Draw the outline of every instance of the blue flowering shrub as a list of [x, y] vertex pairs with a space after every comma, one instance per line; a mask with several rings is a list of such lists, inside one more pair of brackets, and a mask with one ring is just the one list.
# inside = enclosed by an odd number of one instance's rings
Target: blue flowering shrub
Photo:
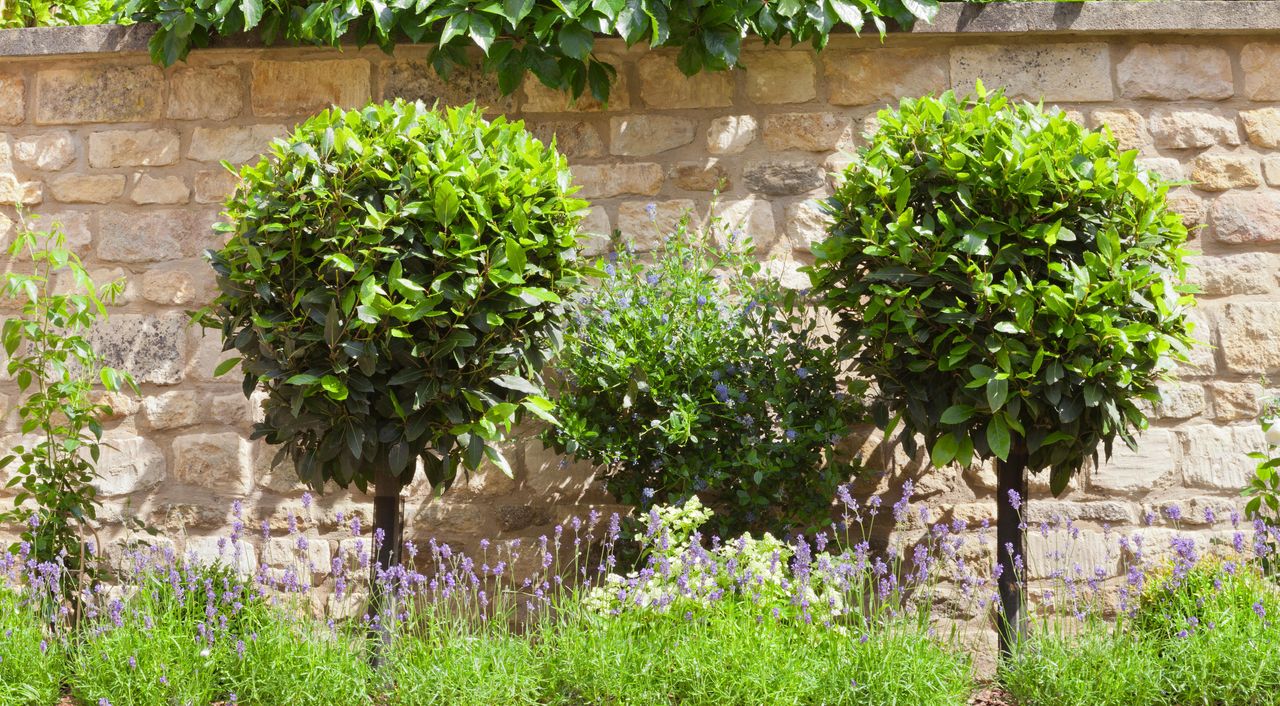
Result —
[[677, 503], [695, 493], [717, 513], [713, 522], [720, 532], [808, 530], [825, 523], [836, 487], [857, 470], [853, 464], [836, 456], [835, 447], [861, 415], [860, 388], [850, 389], [826, 328], [804, 305], [801, 295], [762, 273], [749, 235], [727, 231], [717, 218], [698, 228], [685, 216], [649, 258], [625, 247], [603, 264], [605, 275], [597, 290], [580, 298], [558, 365], [564, 378], [558, 402], [561, 427], [548, 431], [543, 439], [558, 451], [602, 465], [608, 490], [625, 504]]

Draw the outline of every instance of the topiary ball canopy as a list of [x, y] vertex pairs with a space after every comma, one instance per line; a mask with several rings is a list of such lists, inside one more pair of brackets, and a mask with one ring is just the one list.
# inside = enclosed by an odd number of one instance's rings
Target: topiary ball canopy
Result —
[[816, 293], [835, 313], [856, 369], [879, 385], [878, 421], [888, 427], [891, 415], [900, 414], [909, 451], [917, 433], [924, 436], [936, 465], [1023, 453], [1028, 470], [1051, 469], [1051, 488], [1059, 494], [1087, 457], [1096, 459], [1101, 444], [1109, 457], [1116, 436], [1132, 445], [1134, 432], [1147, 424], [1139, 401], [1156, 399], [1156, 384], [1172, 360], [1185, 357], [1191, 326], [1185, 316], [1193, 301], [1184, 282], [1187, 232], [1178, 215], [1165, 208], [1167, 186], [1135, 164], [1136, 152], [1120, 152], [1109, 134], [1085, 130], [1063, 114], [984, 92], [980, 84], [976, 98], [960, 99], [953, 94], [903, 101], [898, 109], [879, 113], [879, 127], [824, 207], [832, 219], [829, 238], [817, 246], [811, 275]]
[[242, 184], [226, 205], [230, 240], [210, 256], [221, 293], [202, 315], [203, 324], [221, 329], [226, 349], [238, 350], [246, 394], [265, 389], [264, 418], [253, 431], [294, 460], [301, 480], [319, 489], [327, 481], [366, 488], [376, 475], [408, 482], [420, 458], [430, 483], [446, 488], [460, 466], [475, 469], [487, 457], [510, 472], [496, 445], [525, 412], [548, 418], [539, 372], [559, 343], [565, 296], [581, 284], [574, 257], [577, 227], [585, 202], [573, 198], [566, 161], [515, 123], [485, 120], [474, 105], [438, 112], [420, 104], [398, 101], [349, 111], [333, 109], [313, 117], [271, 147], [269, 158], [240, 170]]

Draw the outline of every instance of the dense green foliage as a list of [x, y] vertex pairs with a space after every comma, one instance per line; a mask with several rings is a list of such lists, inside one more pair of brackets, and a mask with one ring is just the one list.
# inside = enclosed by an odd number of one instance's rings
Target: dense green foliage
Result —
[[226, 204], [232, 237], [211, 258], [221, 292], [200, 318], [206, 326], [220, 328], [226, 346], [241, 355], [219, 366], [222, 373], [240, 361], [246, 394], [265, 388], [264, 418], [253, 431], [293, 459], [301, 480], [319, 489], [328, 481], [365, 488], [380, 471], [408, 482], [421, 458], [427, 478], [438, 490], [448, 486], [460, 466], [476, 470], [487, 457], [509, 474], [511, 469], [495, 445], [526, 412], [547, 418], [551, 403], [542, 396], [539, 372], [559, 342], [564, 298], [581, 283], [574, 261], [581, 201], [571, 198], [570, 175], [562, 157], [502, 117], [488, 123], [472, 105], [439, 114], [420, 105], [394, 102], [351, 111], [324, 111], [272, 146], [271, 157], [241, 170], [242, 185]]
[[1265, 450], [1251, 453], [1250, 457], [1258, 462], [1254, 477], [1250, 479], [1243, 491], [1243, 495], [1248, 498], [1245, 508], [1247, 514], [1253, 517], [1263, 517], [1273, 522], [1280, 519], [1280, 401], [1273, 401], [1267, 405], [1262, 418], [1262, 425], [1267, 444]]
[[827, 525], [836, 488], [857, 469], [835, 457], [834, 448], [861, 414], [859, 395], [847, 395], [834, 342], [796, 294], [762, 271], [749, 236], [728, 230], [717, 220], [700, 229], [689, 224], [687, 218], [663, 238], [653, 258], [624, 249], [610, 258], [601, 286], [581, 296], [557, 366], [566, 376], [557, 402], [562, 425], [545, 436], [559, 450], [603, 466], [608, 490], [622, 502], [635, 505], [679, 502], [695, 493], [717, 512], [717, 528], [724, 537], [747, 530], [807, 530]]
[[73, 0], [66, 2], [51, 0], [0, 0], [0, 29], [33, 27], [104, 24], [117, 19], [117, 9], [120, 3], [116, 0]]
[[0, 587], [0, 703], [10, 706], [50, 706], [56, 702], [60, 691], [60, 680], [64, 670], [64, 655], [61, 642], [42, 626], [37, 616], [38, 612], [19, 595], [5, 587]]
[[19, 305], [19, 312], [5, 317], [2, 333], [6, 375], [15, 381], [21, 398], [16, 410], [23, 438], [0, 462], [0, 469], [7, 470], [7, 488], [18, 488], [10, 511], [0, 514], [0, 523], [9, 522], [22, 526], [21, 539], [28, 543], [32, 559], [39, 562], [59, 561], [64, 570], [59, 577], [68, 582], [90, 567], [85, 545], [100, 504], [93, 482], [103, 443], [102, 419], [112, 412], [94, 388], [115, 392], [137, 388], [129, 374], [108, 367], [90, 340], [91, 329], [107, 320], [106, 307], [125, 291], [123, 279], [98, 286], [68, 244], [56, 223], [42, 233], [22, 219], [8, 251], [13, 263], [24, 262], [24, 266], [11, 268], [0, 278], [2, 297]]
[[192, 47], [206, 46], [213, 38], [257, 29], [265, 41], [337, 46], [341, 40], [377, 44], [388, 51], [401, 40], [433, 44], [432, 65], [444, 76], [452, 67], [471, 64], [470, 49], [481, 50], [485, 69], [496, 73], [503, 93], [514, 91], [530, 71], [547, 86], [569, 90], [575, 97], [586, 90], [605, 101], [616, 70], [592, 54], [598, 37], [619, 37], [627, 43], [680, 49], [678, 64], [688, 75], [704, 70], [722, 70], [737, 65], [743, 39], [754, 35], [770, 43], [807, 41], [820, 48], [839, 25], [859, 31], [868, 22], [883, 34], [886, 19], [909, 25], [917, 18], [928, 20], [936, 14], [937, 0], [586, 0], [332, 0], [127, 0], [124, 11], [136, 20], [159, 23], [160, 29], [150, 42], [154, 60], [169, 65], [184, 58]]
[[1147, 421], [1138, 402], [1156, 398], [1155, 382], [1191, 342], [1187, 310], [1193, 302], [1183, 281], [1186, 232], [1179, 216], [1165, 207], [1166, 186], [1135, 165], [1136, 152], [1120, 153], [1111, 136], [1085, 130], [1062, 114], [1013, 103], [980, 87], [976, 98], [962, 100], [951, 93], [902, 102], [899, 109], [882, 111], [869, 147], [862, 150], [825, 206], [833, 220], [829, 238], [815, 248], [817, 263], [810, 271], [816, 291], [838, 316], [842, 337], [858, 372], [877, 382], [881, 396], [873, 413], [884, 427], [900, 414], [909, 451], [922, 433], [936, 465], [994, 457], [1006, 460], [1016, 441], [1026, 440], [1029, 470], [1051, 469], [1051, 487], [1058, 494], [1087, 458], [1097, 458], [1100, 444], [1108, 456], [1117, 435], [1128, 444]]

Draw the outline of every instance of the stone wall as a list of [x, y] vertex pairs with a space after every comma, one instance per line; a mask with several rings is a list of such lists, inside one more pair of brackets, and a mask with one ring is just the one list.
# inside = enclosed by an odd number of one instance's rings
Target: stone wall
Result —
[[[349, 107], [392, 96], [452, 103], [475, 99], [493, 110], [525, 118], [538, 135], [557, 138], [586, 197], [595, 203], [587, 229], [598, 234], [617, 229], [644, 246], [654, 236], [645, 207], [656, 203], [658, 223], [668, 225], [688, 209], [705, 215], [714, 187], [724, 182], [719, 212], [744, 223], [777, 273], [796, 286], [823, 224], [814, 206], [878, 109], [899, 97], [984, 83], [1060, 106], [1086, 125], [1109, 125], [1123, 146], [1140, 150], [1144, 165], [1190, 184], [1176, 190], [1172, 202], [1198, 230], [1196, 279], [1205, 292], [1196, 319], [1204, 345], [1171, 383], [1137, 454], [1122, 449], [1108, 465], [1084, 473], [1061, 501], [1040, 497], [1031, 504], [1032, 520], [1062, 515], [1084, 529], [1083, 552], [1099, 551], [1103, 525], [1132, 526], [1165, 503], [1182, 502], [1193, 524], [1204, 506], [1222, 510], [1231, 505], [1252, 466], [1244, 454], [1263, 443], [1255, 418], [1270, 391], [1262, 376], [1280, 371], [1280, 44], [1273, 25], [1196, 34], [1177, 31], [1060, 32], [1055, 24], [1025, 32], [966, 33], [953, 12], [953, 31], [893, 35], [885, 42], [841, 36], [824, 53], [748, 45], [740, 71], [685, 78], [668, 55], [606, 43], [602, 50], [620, 69], [614, 100], [608, 107], [527, 85], [516, 97], [500, 97], [491, 79], [465, 72], [444, 82], [429, 72], [424, 48], [335, 51], [231, 47], [194, 52], [188, 62], [167, 70], [151, 65], [136, 36], [119, 51], [78, 53], [55, 31], [48, 43], [0, 57], [0, 230], [5, 236], [16, 205], [63, 225], [72, 243], [99, 275], [128, 277], [127, 295], [98, 340], [114, 363], [130, 369], [142, 384], [142, 399], [118, 398], [101, 469], [107, 535], [125, 514], [140, 516], [174, 540], [208, 552], [227, 526], [231, 500], [243, 499], [252, 523], [271, 517], [276, 535], [284, 535], [284, 509], [299, 510], [301, 493], [286, 469], [268, 471], [271, 452], [247, 440], [255, 409], [239, 393], [239, 383], [210, 377], [220, 357], [218, 339], [187, 328], [184, 312], [209, 299], [213, 278], [198, 254], [219, 241], [209, 228], [235, 180], [218, 162], [244, 163], [304, 116], [333, 103]], [[420, 485], [408, 509], [414, 535], [440, 535], [464, 546], [483, 536], [537, 535], [564, 514], [610, 500], [590, 482], [591, 469], [562, 462], [535, 442], [512, 450], [516, 479], [485, 473], [429, 503]], [[865, 485], [892, 487], [909, 476], [937, 510], [973, 522], [992, 516], [994, 476], [984, 469], [923, 474], [924, 467], [867, 443], [884, 476]], [[368, 516], [365, 497], [332, 491], [309, 511], [321, 536], [333, 536], [336, 513]], [[319, 566], [326, 566], [330, 542], [313, 542]], [[14, 403], [11, 383], [0, 391], [0, 409]], [[7, 444], [17, 440], [12, 414], [3, 425]], [[288, 558], [273, 539], [263, 555]], [[24, 44], [11, 33], [0, 47]]]

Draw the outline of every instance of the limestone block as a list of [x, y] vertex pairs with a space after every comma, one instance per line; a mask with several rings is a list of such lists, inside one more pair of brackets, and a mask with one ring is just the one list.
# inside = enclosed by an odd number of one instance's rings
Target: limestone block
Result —
[[[476, 67], [455, 67], [447, 79], [440, 77], [426, 60], [418, 59], [403, 59], [382, 62], [380, 68], [383, 101], [401, 97], [408, 101], [421, 101], [428, 107], [438, 103], [442, 106], [458, 106], [473, 101], [487, 112], [504, 113], [514, 112], [515, 102], [512, 96], [502, 96], [495, 76]], [[530, 77], [525, 85], [536, 82], [536, 78]]]
[[1114, 96], [1111, 78], [1110, 46], [1101, 42], [1049, 43], [1018, 45], [978, 45], [954, 47], [951, 52], [951, 86], [961, 94], [971, 93], [978, 79], [991, 88], [1003, 86], [1011, 97], [1060, 102], [1087, 102], [1112, 100]]
[[734, 94], [734, 78], [731, 72], [702, 72], [691, 77], [685, 76], [676, 66], [674, 54], [666, 52], [645, 53], [639, 61], [637, 67], [642, 99], [646, 107], [664, 109], [718, 108], [732, 106]]
[[652, 195], [658, 193], [662, 185], [664, 176], [662, 167], [655, 163], [627, 163], [623, 164], [589, 165], [577, 165], [572, 167], [575, 183], [581, 187], [580, 197], [588, 199], [606, 198], [626, 194]]
[[1261, 192], [1237, 192], [1227, 193], [1217, 198], [1212, 205], [1211, 214], [1215, 238], [1220, 242], [1238, 245], [1280, 242], [1280, 193], [1265, 191]]
[[692, 143], [694, 136], [694, 122], [688, 119], [664, 115], [645, 115], [644, 114], [610, 118], [610, 154], [624, 156], [646, 156], [662, 153]]
[[104, 261], [132, 263], [159, 262], [174, 259], [185, 253], [196, 254], [195, 214], [181, 209], [173, 209], [138, 213], [128, 213], [116, 211], [104, 211], [100, 213], [97, 246], [98, 257]]
[[186, 347], [185, 342], [186, 316], [180, 313], [160, 314], [115, 314], [92, 330], [88, 337], [95, 350], [102, 355], [107, 365], [130, 372], [139, 383], [151, 383], [159, 385], [170, 385], [182, 382]]
[[90, 214], [86, 212], [68, 212], [47, 212], [39, 214], [28, 214], [28, 224], [36, 230], [43, 232], [56, 228], [65, 236], [67, 245], [79, 255], [86, 255], [92, 240], [92, 231], [90, 227]]
[[371, 79], [369, 62], [363, 59], [336, 59], [331, 60], [283, 61], [257, 60], [252, 67], [251, 86], [251, 104], [254, 115], [265, 117], [310, 115], [333, 106], [350, 109], [363, 107], [371, 101]]
[[211, 297], [216, 284], [213, 269], [206, 262], [189, 260], [150, 267], [143, 275], [141, 281], [141, 294], [145, 300], [159, 305], [174, 306], [203, 305]]
[[589, 209], [579, 228], [580, 236], [579, 245], [582, 255], [589, 257], [595, 257], [609, 252], [612, 231], [609, 216], [603, 207], [595, 206]]
[[729, 191], [732, 187], [727, 170], [718, 163], [716, 159], [712, 158], [704, 161], [691, 161], [675, 163], [668, 171], [667, 177], [677, 188], [693, 191], [717, 191], [724, 192]]
[[712, 154], [737, 154], [745, 150], [756, 138], [758, 130], [758, 121], [750, 115], [740, 115], [738, 116], [724, 116], [713, 119], [707, 132], [707, 149]]
[[1191, 166], [1191, 179], [1199, 190], [1218, 192], [1234, 188], [1248, 188], [1260, 185], [1261, 181], [1257, 157], [1250, 154], [1205, 153], [1200, 155], [1193, 160]]
[[1193, 267], [1190, 272], [1190, 280], [1200, 288], [1202, 295], [1217, 296], [1248, 294], [1267, 294], [1280, 288], [1280, 256], [1266, 253], [1250, 252], [1237, 254], [1206, 256], [1198, 256], [1192, 259]]
[[1181, 466], [1184, 482], [1193, 487], [1237, 492], [1253, 474], [1255, 462], [1246, 455], [1250, 452], [1261, 450], [1264, 444], [1260, 428], [1255, 425], [1231, 427], [1218, 427], [1205, 425], [1188, 428], [1177, 432], [1182, 448]]
[[48, 69], [39, 71], [36, 78], [36, 104], [35, 119], [38, 124], [58, 124], [144, 122], [160, 119], [163, 111], [164, 76], [159, 68], [149, 64], [132, 66], [99, 66], [87, 65], [82, 68]]
[[89, 138], [88, 159], [90, 166], [97, 168], [112, 168], [132, 166], [163, 166], [174, 164], [179, 156], [179, 135], [175, 129], [147, 129], [143, 130], [117, 130], [92, 133]]
[[12, 174], [0, 173], [0, 205], [35, 205], [43, 202], [43, 185], [36, 181], [22, 181]]
[[718, 237], [727, 237], [731, 235], [736, 238], [749, 237], [753, 240], [758, 254], [767, 254], [778, 239], [771, 203], [756, 196], [749, 196], [743, 199], [720, 202], [717, 206], [715, 213], [721, 219]]
[[1138, 167], [1150, 171], [1166, 181], [1181, 181], [1185, 179], [1182, 163], [1173, 158], [1157, 157], [1141, 158], [1136, 161]]
[[225, 169], [216, 169], [197, 172], [193, 180], [195, 195], [195, 200], [199, 203], [223, 203], [229, 198], [241, 182], [237, 174]]
[[143, 399], [142, 408], [147, 422], [152, 429], [163, 430], [174, 429], [196, 425], [206, 420], [209, 409], [208, 399], [192, 390], [176, 390], [148, 396]]
[[1088, 488], [1097, 490], [1127, 494], [1133, 493], [1140, 494], [1169, 479], [1176, 469], [1177, 455], [1176, 439], [1171, 431], [1161, 429], [1149, 429], [1138, 438], [1138, 451], [1133, 451], [1119, 441], [1114, 445], [1112, 457], [1108, 460], [1100, 456], [1098, 467], [1091, 470], [1088, 477]]
[[148, 174], [139, 174], [135, 179], [130, 195], [130, 199], [133, 203], [141, 205], [158, 204], [168, 205], [185, 204], [190, 200], [190, 190], [182, 177], [176, 176], [154, 177]]
[[211, 67], [187, 67], [174, 69], [170, 81], [170, 92], [166, 116], [171, 119], [182, 120], [204, 120], [225, 121], [239, 116], [242, 110], [242, 82], [239, 68], [233, 64]]
[[191, 160], [217, 163], [225, 160], [234, 164], [254, 161], [263, 156], [272, 140], [285, 135], [286, 129], [280, 125], [253, 125], [255, 126], [219, 128], [198, 127], [194, 130], [187, 156]]
[[38, 135], [26, 137], [16, 141], [13, 148], [13, 156], [20, 162], [33, 169], [44, 171], [57, 171], [71, 164], [75, 157], [75, 141], [69, 131], [53, 131]]
[[248, 442], [235, 432], [212, 433], [188, 434], [175, 438], [173, 442], [173, 468], [175, 477], [181, 482], [232, 495], [246, 495], [253, 485], [250, 473], [250, 447]]
[[183, 549], [184, 556], [192, 558], [197, 564], [206, 565], [221, 564], [234, 570], [242, 577], [253, 577], [259, 568], [256, 548], [246, 541], [232, 542], [222, 535], [214, 537], [187, 537]]
[[1229, 302], [1223, 308], [1223, 313], [1218, 327], [1221, 351], [1227, 367], [1231, 372], [1254, 375], [1261, 374], [1273, 374], [1280, 369], [1280, 307], [1273, 302]]
[[1213, 347], [1216, 343], [1213, 323], [1205, 314], [1203, 310], [1194, 310], [1187, 314], [1187, 318], [1194, 328], [1192, 334], [1195, 342], [1188, 353], [1188, 361], [1180, 365], [1176, 371], [1180, 377], [1195, 376], [1210, 376], [1216, 373], [1217, 366]]
[[1262, 172], [1267, 183], [1271, 186], [1280, 186], [1280, 155], [1267, 155], [1262, 160]]
[[1025, 517], [1028, 522], [1033, 524], [1046, 523], [1061, 525], [1068, 521], [1089, 521], [1114, 524], [1135, 524], [1138, 520], [1137, 507], [1131, 503], [1111, 500], [1088, 502], [1072, 502], [1037, 498], [1026, 504]]
[[104, 436], [100, 458], [96, 466], [97, 474], [92, 484], [100, 496], [106, 498], [120, 497], [154, 488], [166, 479], [166, 465], [163, 453], [156, 444], [145, 438], [121, 431], [111, 431]]
[[852, 118], [832, 113], [779, 113], [766, 117], [763, 135], [765, 145], [772, 150], [787, 150], [791, 149], [816, 152], [822, 152], [851, 147], [856, 136]]
[[1267, 107], [1254, 110], [1242, 111], [1239, 115], [1249, 141], [1257, 146], [1267, 148], [1275, 148], [1280, 147], [1280, 108], [1272, 107]]
[[1220, 47], [1179, 44], [1138, 44], [1117, 66], [1117, 77], [1121, 95], [1127, 98], [1170, 100], [1204, 99], [1219, 100], [1232, 97], [1234, 90], [1230, 59], [1226, 51]]
[[598, 128], [594, 124], [583, 121], [551, 121], [528, 124], [531, 132], [540, 140], [549, 145], [553, 140], [558, 151], [569, 158], [580, 158], [601, 157], [605, 152], [605, 143]]
[[748, 52], [741, 57], [740, 63], [744, 70], [747, 95], [752, 102], [764, 104], [802, 103], [816, 99], [816, 70], [813, 53], [807, 51], [774, 51]]
[[1200, 195], [1187, 188], [1178, 188], [1168, 193], [1166, 197], [1166, 205], [1174, 212], [1181, 215], [1183, 223], [1188, 230], [1192, 238], [1197, 237], [1201, 228], [1207, 224], [1208, 205]]
[[1209, 389], [1213, 397], [1214, 417], [1220, 421], [1256, 420], [1261, 412], [1266, 393], [1260, 384], [1252, 382], [1230, 382], [1216, 381], [1209, 384]]
[[785, 212], [786, 231], [793, 249], [803, 252], [811, 252], [812, 246], [826, 238], [829, 219], [822, 211], [817, 202], [813, 201], [803, 201], [786, 206]]
[[1244, 96], [1253, 101], [1269, 101], [1280, 100], [1280, 43], [1268, 43], [1259, 42], [1247, 44], [1241, 51], [1241, 65], [1244, 76]]
[[327, 575], [331, 570], [333, 556], [331, 542], [317, 537], [300, 535], [287, 537], [273, 537], [266, 542], [263, 548], [263, 560], [268, 566], [276, 568], [293, 568], [303, 575]]
[[1222, 113], [1204, 110], [1156, 110], [1150, 115], [1149, 126], [1156, 147], [1172, 149], [1188, 149], [1209, 147], [1218, 144], [1229, 146], [1240, 145], [1241, 141], [1238, 128], [1234, 119]]
[[25, 115], [25, 80], [19, 75], [0, 75], [0, 125], [17, 125], [23, 122]]
[[64, 203], [91, 203], [102, 204], [111, 202], [123, 196], [127, 182], [126, 176], [119, 174], [93, 174], [67, 173], [55, 177], [48, 182], [54, 199]]
[[[945, 51], [926, 49], [899, 49], [895, 48], [864, 51], [829, 51], [821, 54], [827, 83], [829, 102], [836, 105], [896, 104], [901, 97], [915, 97], [929, 93], [938, 93], [950, 87], [948, 59]], [[971, 91], [974, 86], [970, 80], [966, 91]]]
[[1052, 532], [1047, 538], [1038, 532], [1028, 532], [1026, 545], [1027, 551], [1026, 563], [1030, 580], [1048, 578], [1056, 571], [1064, 572], [1068, 575], [1074, 575], [1075, 567], [1080, 566], [1087, 575], [1091, 575], [1099, 568], [1108, 576], [1116, 575], [1120, 567], [1120, 558], [1118, 550], [1107, 543], [1107, 537], [1103, 532], [1081, 531], [1076, 537], [1068, 537]]
[[754, 192], [772, 195], [802, 194], [822, 187], [825, 183], [825, 175], [821, 166], [806, 161], [779, 159], [770, 159], [749, 164], [744, 170], [744, 180], [748, 188]]
[[1164, 419], [1188, 419], [1203, 414], [1206, 408], [1206, 394], [1203, 386], [1196, 383], [1166, 381], [1156, 384], [1161, 398], [1155, 405], [1154, 412], [1156, 417]]
[[643, 201], [624, 202], [618, 207], [617, 226], [623, 236], [631, 242], [638, 251], [647, 252], [656, 249], [662, 238], [675, 232], [678, 222], [687, 216], [692, 219], [696, 218], [694, 201], [687, 199], [674, 199], [655, 203]]
[[1095, 110], [1091, 115], [1092, 124], [1095, 129], [1100, 129], [1104, 126], [1108, 128], [1116, 140], [1121, 150], [1142, 150], [1148, 145], [1149, 138], [1146, 126], [1146, 121], [1142, 114], [1130, 109], [1120, 109], [1118, 110]]

